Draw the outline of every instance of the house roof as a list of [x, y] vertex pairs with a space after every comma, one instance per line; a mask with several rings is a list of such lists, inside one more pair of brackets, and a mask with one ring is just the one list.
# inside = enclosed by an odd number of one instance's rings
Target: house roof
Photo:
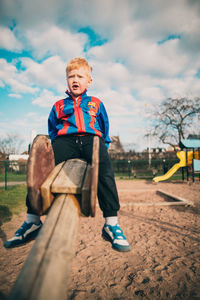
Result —
[[182, 141], [181, 139], [180, 146], [182, 148], [200, 148], [200, 140], [198, 139], [183, 139]]

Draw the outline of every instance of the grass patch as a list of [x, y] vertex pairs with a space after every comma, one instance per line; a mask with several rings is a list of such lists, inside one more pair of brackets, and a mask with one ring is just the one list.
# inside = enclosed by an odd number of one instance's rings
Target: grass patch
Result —
[[[20, 174], [9, 172], [7, 174], [7, 181], [26, 181], [26, 174]], [[5, 180], [5, 174], [0, 174], [0, 182], [4, 182]]]
[[26, 185], [20, 185], [16, 186], [8, 186], [6, 191], [4, 188], [0, 188], [0, 225], [4, 222], [10, 221], [12, 217], [13, 214], [18, 214], [25, 210], [26, 209], [25, 200], [27, 189]]

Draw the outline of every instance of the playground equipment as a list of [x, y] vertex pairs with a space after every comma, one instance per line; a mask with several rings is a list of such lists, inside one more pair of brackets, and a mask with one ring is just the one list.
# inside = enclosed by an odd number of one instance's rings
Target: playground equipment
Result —
[[186, 153], [184, 151], [180, 151], [176, 153], [176, 154], [180, 161], [173, 166], [168, 172], [161, 176], [154, 177], [153, 180], [155, 182], [163, 181], [168, 179], [181, 167], [185, 167], [186, 165]]
[[45, 300], [43, 299], [53, 300], [57, 299], [61, 300], [66, 298], [66, 285], [68, 277], [70, 273], [70, 266], [73, 255], [73, 249], [77, 231], [79, 218], [82, 215], [95, 217], [98, 176], [99, 154], [99, 138], [95, 136], [93, 140], [93, 148], [92, 165], [88, 165], [86, 161], [78, 159], [72, 159], [57, 165], [54, 169], [54, 162], [52, 162], [53, 152], [51, 145], [47, 137], [43, 136], [37, 136], [34, 141], [30, 153], [30, 157], [28, 163], [27, 186], [31, 204], [35, 211], [41, 215], [49, 212], [39, 235], [36, 240], [13, 288], [8, 300]]
[[200, 182], [200, 140], [194, 139], [185, 139], [180, 142], [180, 148], [187, 152], [186, 153], [186, 159], [187, 167], [186, 165], [187, 182], [189, 179], [189, 175], [192, 174], [192, 180], [193, 182], [198, 178], [194, 176], [197, 175]]
[[[189, 174], [192, 173], [192, 179], [194, 183], [195, 178], [195, 174], [199, 174], [199, 181], [200, 179], [200, 140], [182, 140], [180, 143], [180, 148], [185, 150], [179, 151], [176, 154], [179, 159], [179, 162], [174, 165], [168, 172], [161, 176], [154, 177], [153, 180], [155, 182], [164, 181], [168, 179], [180, 168], [186, 168], [187, 178], [187, 182], [189, 179]], [[183, 180], [184, 178], [184, 170], [183, 172]]]

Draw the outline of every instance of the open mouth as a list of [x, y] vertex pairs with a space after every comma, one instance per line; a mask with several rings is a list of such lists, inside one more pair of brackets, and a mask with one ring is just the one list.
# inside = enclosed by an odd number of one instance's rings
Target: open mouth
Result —
[[75, 89], [79, 88], [78, 84], [75, 84], [71, 87], [74, 89]]

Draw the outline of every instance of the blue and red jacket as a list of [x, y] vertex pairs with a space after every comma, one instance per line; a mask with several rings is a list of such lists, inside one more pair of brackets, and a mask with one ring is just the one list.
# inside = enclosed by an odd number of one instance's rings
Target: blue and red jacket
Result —
[[96, 135], [105, 139], [105, 143], [108, 148], [110, 142], [109, 133], [109, 122], [106, 110], [102, 102], [97, 98], [91, 96], [87, 96], [86, 90], [77, 100], [67, 91], [67, 98], [57, 101], [54, 105], [49, 115], [48, 122], [48, 133], [52, 142], [57, 136], [66, 135], [87, 134], [91, 134]]

